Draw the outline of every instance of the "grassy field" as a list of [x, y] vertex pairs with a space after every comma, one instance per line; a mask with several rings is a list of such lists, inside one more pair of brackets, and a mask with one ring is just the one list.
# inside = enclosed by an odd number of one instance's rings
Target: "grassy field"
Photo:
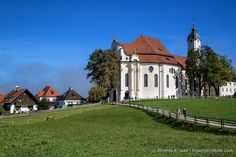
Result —
[[177, 108], [181, 109], [186, 108], [187, 110], [187, 114], [189, 114], [199, 116], [205, 116], [213, 118], [220, 118], [225, 119], [236, 120], [236, 99], [175, 99], [165, 100], [167, 99], [163, 100], [144, 100], [135, 102], [131, 102], [133, 103], [142, 104], [159, 107], [160, 108], [165, 109], [176, 112]]
[[[27, 117], [33, 122], [30, 125], [24, 124], [26, 117], [22, 118], [18, 118], [19, 125], [0, 127], [0, 134], [1, 138], [0, 143], [0, 156], [14, 156], [19, 157], [24, 156], [58, 156], [56, 157], [65, 156], [110, 156], [122, 156], [120, 157], [139, 156], [141, 157], [146, 156], [197, 156], [236, 156], [236, 136], [227, 136], [211, 134], [199, 132], [192, 132], [174, 129], [165, 125], [156, 122], [153, 118], [142, 111], [126, 107], [105, 106], [86, 108], [78, 110], [68, 111], [53, 112], [49, 115], [55, 115], [59, 114], [62, 116], [54, 121], [45, 122], [47, 121], [36, 122], [37, 116], [41, 119], [46, 116], [44, 114]], [[229, 152], [220, 153], [206, 152], [210, 150], [212, 151], [217, 150], [219, 151], [224, 150]], [[161, 151], [174, 151], [174, 149], [177, 151], [185, 151], [183, 152], [171, 152], [167, 153]], [[205, 153], [195, 153], [196, 150], [205, 151]]]

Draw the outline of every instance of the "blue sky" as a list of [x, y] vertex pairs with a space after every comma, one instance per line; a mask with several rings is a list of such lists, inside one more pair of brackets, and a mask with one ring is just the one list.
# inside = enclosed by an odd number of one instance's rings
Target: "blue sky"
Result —
[[181, 55], [186, 55], [187, 49], [186, 39], [191, 30], [193, 20], [195, 22], [197, 29], [201, 36], [202, 44], [211, 46], [218, 53], [227, 55], [233, 60], [233, 64], [236, 68], [236, 10], [236, 1], [232, 0], [162, 0], [130, 1], [126, 0], [112, 1], [105, 0], [95, 1], [88, 0], [84, 1], [76, 0], [0, 0], [0, 93], [8, 92], [17, 85], [29, 89], [34, 93], [38, 92], [46, 85], [51, 85], [56, 88], [59, 92], [64, 92], [68, 87], [72, 87], [84, 96], [87, 96], [88, 91], [91, 86], [86, 78], [86, 71], [84, 71], [89, 56], [94, 50], [99, 48], [106, 49], [110, 48], [112, 40], [115, 34], [117, 41], [130, 42], [142, 34], [160, 39], [162, 42], [171, 53]]

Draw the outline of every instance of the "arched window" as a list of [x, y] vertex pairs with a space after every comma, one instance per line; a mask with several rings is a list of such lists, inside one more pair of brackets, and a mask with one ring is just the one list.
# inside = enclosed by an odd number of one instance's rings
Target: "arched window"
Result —
[[128, 87], [129, 85], [129, 75], [127, 74], [125, 74], [125, 87]]
[[146, 74], [144, 74], [144, 87], [148, 87], [148, 75]]
[[157, 87], [158, 87], [158, 75], [156, 73], [154, 76], [154, 86]]
[[166, 75], [166, 87], [169, 88], [169, 75]]
[[176, 76], [176, 80], [175, 85], [176, 83], [176, 90], [178, 88], [179, 84], [178, 76]]

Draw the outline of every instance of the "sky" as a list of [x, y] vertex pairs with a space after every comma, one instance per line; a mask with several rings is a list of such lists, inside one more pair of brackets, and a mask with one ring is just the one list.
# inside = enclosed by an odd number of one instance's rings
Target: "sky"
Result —
[[187, 37], [194, 22], [201, 37], [202, 45], [208, 45], [218, 53], [227, 56], [232, 59], [233, 66], [236, 67], [236, 9], [236, 1], [232, 0], [150, 0], [141, 1], [137, 0], [132, 1], [124, 0], [115, 1], [103, 0], [96, 1], [87, 0], [0, 0], [0, 93], [6, 93], [13, 89], [17, 85], [23, 88], [27, 88], [34, 94], [41, 90], [47, 85], [51, 85], [61, 94], [71, 87], [77, 91], [83, 96], [87, 96], [91, 85], [86, 77], [87, 73], [84, 69], [88, 61], [89, 55], [96, 49], [109, 49], [114, 38], [122, 42], [129, 43], [141, 35], [151, 36], [159, 39], [172, 54], [183, 55], [187, 56]]

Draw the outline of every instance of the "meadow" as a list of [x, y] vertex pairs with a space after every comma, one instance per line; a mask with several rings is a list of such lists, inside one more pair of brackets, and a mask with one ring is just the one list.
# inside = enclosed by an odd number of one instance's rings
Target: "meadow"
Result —
[[[79, 109], [67, 110], [36, 115], [18, 118], [18, 126], [16, 120], [14, 126], [9, 125], [0, 127], [0, 134], [1, 138], [0, 143], [0, 156], [11, 156], [15, 157], [26, 156], [81, 156], [99, 156], [118, 156], [122, 157], [151, 156], [201, 156], [236, 156], [236, 136], [230, 136], [210, 134], [197, 131], [193, 132], [182, 130], [177, 130], [166, 125], [158, 123], [150, 116], [143, 111], [127, 107], [121, 107], [105, 105], [101, 106]], [[40, 120], [47, 115], [55, 116], [56, 120], [52, 121]], [[31, 124], [25, 124], [26, 119], [30, 119]], [[11, 124], [11, 119], [7, 123]]]
[[130, 102], [132, 103], [150, 105], [150, 106], [157, 107], [175, 112], [179, 107], [181, 110], [186, 107], [187, 113], [188, 114], [198, 116], [203, 116], [211, 118], [227, 119], [232, 120], [236, 120], [236, 99], [167, 99], [169, 100], [164, 99], [161, 99], [157, 100], [143, 100], [134, 102]]

